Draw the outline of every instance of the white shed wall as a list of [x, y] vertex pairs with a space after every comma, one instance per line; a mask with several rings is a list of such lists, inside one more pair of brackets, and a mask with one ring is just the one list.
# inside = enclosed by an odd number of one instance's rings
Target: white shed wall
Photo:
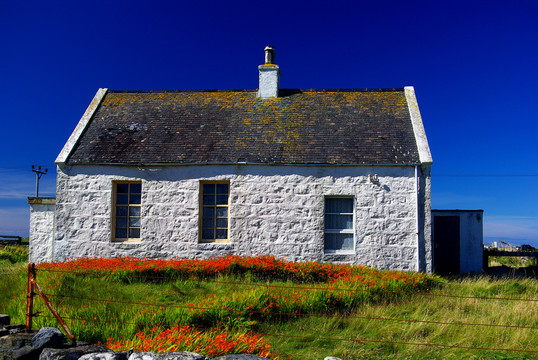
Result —
[[29, 243], [29, 262], [34, 262], [38, 263], [52, 261], [53, 257], [54, 221], [55, 210], [54, 199], [47, 199], [47, 201], [39, 201], [42, 199], [36, 198], [38, 200], [30, 204], [30, 220]]
[[[429, 168], [419, 171], [417, 179], [414, 167], [302, 167], [237, 165], [221, 166], [194, 166], [142, 168], [119, 166], [78, 166], [58, 168], [55, 244], [53, 258], [61, 261], [69, 258], [129, 256], [144, 258], [170, 258], [175, 257], [204, 258], [223, 254], [246, 255], [265, 254], [295, 260], [339, 261], [390, 269], [431, 271], [430, 195]], [[229, 233], [230, 242], [225, 244], [198, 244], [198, 216], [200, 180], [230, 180]], [[141, 242], [111, 242], [112, 183], [118, 180], [142, 180], [142, 209]], [[324, 254], [324, 196], [343, 195], [355, 197], [355, 218], [356, 244], [354, 252], [347, 254]], [[378, 174], [379, 182], [369, 181], [369, 174]], [[421, 228], [417, 237], [417, 223]]]

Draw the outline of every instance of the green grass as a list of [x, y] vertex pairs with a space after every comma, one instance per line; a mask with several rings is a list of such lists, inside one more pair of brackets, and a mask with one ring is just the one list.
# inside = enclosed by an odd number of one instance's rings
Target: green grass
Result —
[[488, 264], [490, 267], [502, 265], [513, 268], [523, 268], [536, 267], [538, 266], [537, 259], [533, 257], [518, 257], [502, 256], [496, 257], [492, 256], [488, 258]]
[[[451, 279], [441, 287], [432, 289], [430, 294], [455, 296], [412, 295], [397, 297], [369, 297], [348, 305], [331, 306], [334, 299], [321, 291], [301, 290], [308, 300], [299, 312], [309, 312], [308, 316], [273, 315], [273, 311], [287, 313], [294, 307], [262, 310], [275, 300], [281, 287], [294, 287], [294, 283], [287, 281], [270, 282], [262, 281], [256, 283], [275, 286], [271, 288], [263, 286], [245, 286], [258, 280], [253, 277], [220, 276], [212, 281], [197, 281], [185, 280], [149, 282], [123, 277], [94, 277], [38, 272], [38, 282], [47, 294], [65, 294], [71, 298], [49, 297], [78, 339], [106, 342], [108, 337], [130, 339], [139, 331], [148, 332], [155, 327], [165, 328], [178, 323], [207, 326], [219, 325], [233, 331], [253, 330], [264, 334], [266, 341], [272, 344], [274, 350], [289, 355], [294, 359], [312, 360], [334, 355], [346, 360], [366, 359], [538, 359], [538, 353], [452, 348], [412, 344], [432, 344], [491, 349], [517, 349], [538, 350], [538, 305], [536, 301], [491, 300], [483, 298], [513, 298], [530, 300], [538, 298], [538, 282], [532, 279], [516, 278], [497, 279], [484, 276]], [[26, 275], [26, 265], [20, 264], [4, 264], [0, 269], [0, 313], [9, 313], [15, 322], [24, 323]], [[59, 327], [54, 318], [37, 317], [34, 321], [34, 327], [49, 326]], [[535, 327], [531, 328], [452, 325], [442, 323], [509, 325]], [[36, 299], [36, 310], [51, 316], [44, 308], [41, 299]], [[189, 304], [208, 308], [193, 312], [183, 307]], [[87, 299], [115, 299], [123, 302], [100, 302]], [[244, 307], [254, 304], [257, 312], [249, 313]], [[164, 306], [135, 305], [131, 303], [160, 304]], [[406, 320], [426, 321], [439, 323], [415, 322]], [[339, 284], [343, 289], [350, 284]]]
[[[453, 298], [429, 296], [416, 296], [396, 303], [371, 304], [361, 307], [352, 314], [356, 317], [339, 318], [305, 318], [292, 323], [268, 324], [261, 331], [270, 334], [280, 334], [345, 339], [349, 341], [314, 340], [275, 336], [268, 339], [276, 348], [285, 353], [292, 354], [299, 359], [319, 359], [318, 354], [331, 355], [348, 360], [361, 359], [538, 359], [538, 352], [531, 353], [494, 350], [476, 350], [403, 344], [402, 343], [454, 345], [461, 347], [469, 347], [491, 349], [524, 349], [538, 351], [536, 336], [538, 332], [538, 317], [536, 302], [479, 299], [473, 298]], [[538, 283], [533, 279], [493, 279], [486, 277], [476, 277], [450, 281], [443, 289], [434, 290], [434, 294], [446, 294], [460, 296], [536, 299], [538, 291]], [[535, 327], [535, 329], [507, 328], [480, 326], [451, 325], [431, 323], [380, 320], [385, 319], [416, 320], [466, 324], [503, 324]], [[365, 342], [354, 341], [361, 339]], [[312, 352], [312, 348], [319, 349]]]
[[22, 263], [28, 261], [28, 246], [20, 245], [0, 245], [0, 271], [4, 266], [8, 266], [11, 264]]

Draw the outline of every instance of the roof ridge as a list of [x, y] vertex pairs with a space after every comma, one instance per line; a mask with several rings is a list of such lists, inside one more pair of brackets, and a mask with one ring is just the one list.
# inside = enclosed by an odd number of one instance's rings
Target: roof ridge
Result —
[[[222, 92], [256, 92], [258, 89], [185, 89], [163, 90], [113, 90], [109, 89], [108, 93], [199, 93]], [[399, 88], [326, 88], [316, 89], [312, 88], [308, 89], [292, 88], [281, 88], [280, 91], [285, 92], [301, 93], [306, 92], [381, 92], [404, 91], [403, 87]]]

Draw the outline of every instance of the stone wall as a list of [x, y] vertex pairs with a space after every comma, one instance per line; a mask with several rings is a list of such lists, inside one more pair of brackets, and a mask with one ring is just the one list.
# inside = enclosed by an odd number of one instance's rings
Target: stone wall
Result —
[[54, 228], [55, 198], [45, 197], [31, 197], [27, 199], [30, 206], [30, 221], [29, 244], [29, 262], [37, 262], [52, 261], [53, 248]]
[[[429, 167], [416, 172], [414, 167], [310, 167], [233, 165], [227, 166], [200, 166], [162, 167], [145, 168], [110, 166], [78, 166], [58, 168], [55, 237], [53, 259], [62, 261], [69, 258], [102, 256], [106, 257], [125, 256], [156, 258], [189, 257], [205, 258], [224, 254], [247, 255], [267, 254], [292, 260], [340, 261], [389, 269], [414, 270], [431, 270]], [[229, 226], [229, 244], [202, 244], [198, 242], [198, 217], [200, 180], [226, 180], [230, 182]], [[142, 180], [142, 217], [140, 242], [111, 242], [111, 222], [113, 182], [119, 180]], [[355, 250], [340, 254], [324, 254], [324, 197], [337, 195], [355, 197]], [[33, 255], [36, 262], [49, 260], [41, 250]], [[377, 181], [370, 175], [377, 175]]]

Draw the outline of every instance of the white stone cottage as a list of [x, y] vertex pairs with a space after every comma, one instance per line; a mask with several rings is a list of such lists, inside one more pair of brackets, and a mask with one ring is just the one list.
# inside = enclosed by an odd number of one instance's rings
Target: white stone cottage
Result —
[[190, 91], [114, 91], [100, 88], [57, 159], [57, 189], [55, 207], [47, 201], [49, 211], [54, 208], [53, 231], [44, 231], [39, 199], [32, 199], [31, 262], [62, 261], [70, 258], [130, 256], [144, 258], [203, 258], [224, 254], [247, 255], [267, 254], [292, 260], [335, 261], [391, 269], [432, 271], [430, 184], [431, 156], [413, 88], [344, 90], [301, 90], [279, 89], [280, 68], [274, 64], [274, 49], [267, 47], [265, 64], [259, 66], [260, 90]]

